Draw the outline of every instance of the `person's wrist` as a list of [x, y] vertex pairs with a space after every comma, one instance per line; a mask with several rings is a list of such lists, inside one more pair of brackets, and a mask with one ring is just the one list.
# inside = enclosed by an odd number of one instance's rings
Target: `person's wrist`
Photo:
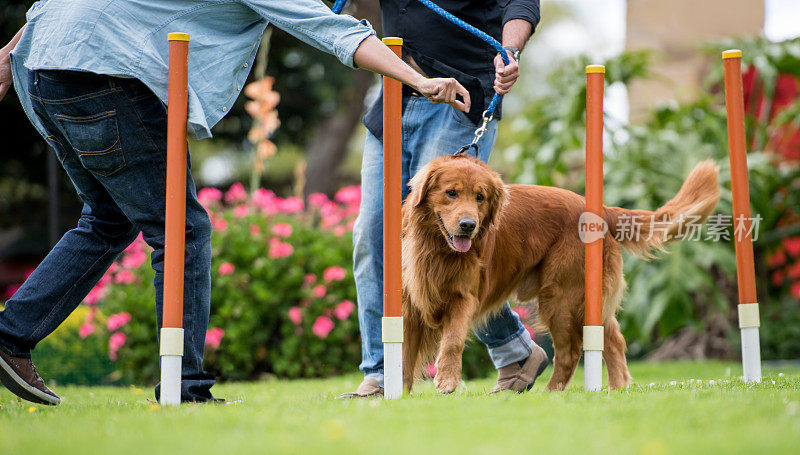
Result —
[[521, 53], [520, 49], [517, 48], [512, 46], [504, 46], [503, 48], [512, 56], [515, 61], [519, 62], [520, 53]]

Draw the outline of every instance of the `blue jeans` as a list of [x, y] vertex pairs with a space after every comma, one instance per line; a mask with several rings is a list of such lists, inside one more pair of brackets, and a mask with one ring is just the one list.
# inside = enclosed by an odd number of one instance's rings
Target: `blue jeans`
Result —
[[[11, 355], [28, 357], [36, 344], [57, 328], [77, 307], [123, 250], [142, 232], [144, 239], [154, 250], [151, 256], [155, 279], [157, 320], [161, 328], [163, 279], [166, 169], [166, 106], [138, 80], [117, 78], [86, 73], [41, 70], [28, 72], [28, 85], [35, 115], [43, 127], [42, 135], [53, 149], [84, 204], [78, 226], [66, 233], [0, 312], [0, 347]], [[210, 300], [211, 223], [206, 212], [197, 200], [194, 182], [189, 170], [187, 176], [185, 273], [183, 326], [185, 331], [183, 366], [182, 401], [204, 401], [212, 398], [210, 390], [215, 380], [202, 369], [205, 338], [209, 318]], [[154, 345], [150, 348], [156, 357], [158, 348]]]
[[[354, 228], [354, 276], [357, 289], [359, 322], [362, 342], [362, 361], [359, 368], [368, 376], [383, 382], [383, 348], [381, 330], [383, 283], [383, 262], [382, 251], [383, 233], [382, 192], [383, 178], [383, 150], [381, 141], [368, 132], [364, 148], [361, 173], [362, 183], [361, 189], [362, 197], [359, 215]], [[445, 104], [433, 104], [423, 97], [404, 97], [403, 102], [402, 129], [402, 169], [403, 199], [408, 195], [408, 180], [426, 163], [439, 156], [454, 153], [460, 147], [471, 142], [475, 127], [464, 114]], [[488, 319], [485, 324], [474, 329], [476, 336], [487, 346], [494, 366], [500, 368], [527, 358], [532, 353], [532, 339], [516, 315], [507, 303], [500, 311]], [[480, 159], [487, 162], [496, 138], [498, 122], [492, 121], [480, 142]]]

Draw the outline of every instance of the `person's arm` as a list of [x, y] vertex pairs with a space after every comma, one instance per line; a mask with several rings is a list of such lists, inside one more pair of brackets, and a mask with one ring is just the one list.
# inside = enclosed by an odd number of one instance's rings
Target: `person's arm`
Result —
[[[426, 79], [415, 72], [374, 36], [375, 32], [368, 22], [358, 20], [348, 15], [336, 15], [319, 0], [299, 0], [285, 1], [263, 0], [238, 0], [243, 4], [274, 25], [310, 45], [334, 55], [344, 64], [351, 67], [358, 67], [392, 77], [414, 88], [433, 102], [445, 102], [460, 110], [468, 110], [470, 103], [468, 92], [455, 79]], [[463, 102], [456, 100], [456, 94], [462, 95]]]
[[[504, 8], [503, 16], [502, 44], [504, 48], [514, 48], [521, 52], [535, 29], [540, 19], [539, 0], [516, 0], [511, 2]], [[494, 61], [496, 69], [494, 87], [496, 92], [500, 94], [507, 94], [519, 76], [519, 66], [511, 51], [506, 50], [510, 61], [509, 65], [505, 65], [500, 55], [496, 56]]]
[[[358, 67], [390, 77], [412, 87], [428, 98], [431, 102], [436, 103], [444, 102], [459, 110], [468, 112], [470, 108], [470, 101], [469, 92], [453, 78], [425, 78], [399, 58], [393, 52], [374, 36], [370, 36], [361, 42], [354, 55], [354, 62]], [[456, 95], [461, 95], [463, 102], [456, 99]]]
[[2, 100], [7, 92], [13, 84], [11, 68], [10, 53], [19, 41], [26, 26], [23, 26], [16, 34], [7, 45], [0, 49], [0, 100]]

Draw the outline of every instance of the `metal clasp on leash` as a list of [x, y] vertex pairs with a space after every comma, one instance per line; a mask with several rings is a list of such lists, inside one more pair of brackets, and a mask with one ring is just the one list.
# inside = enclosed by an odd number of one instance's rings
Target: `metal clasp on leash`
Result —
[[463, 146], [456, 152], [455, 151], [454, 155], [459, 155], [466, 152], [472, 148], [474, 148], [476, 157], [478, 157], [479, 148], [478, 143], [487, 130], [488, 124], [493, 118], [493, 114], [487, 114], [488, 111], [484, 111], [482, 115], [482, 124], [475, 130], [474, 137], [471, 143]]

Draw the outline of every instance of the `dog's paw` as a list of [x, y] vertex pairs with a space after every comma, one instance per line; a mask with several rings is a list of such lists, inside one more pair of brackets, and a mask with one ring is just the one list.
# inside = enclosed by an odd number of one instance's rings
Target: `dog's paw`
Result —
[[453, 375], [447, 375], [440, 373], [435, 376], [434, 380], [434, 384], [439, 392], [445, 394], [449, 394], [455, 391], [461, 380], [459, 376]]

